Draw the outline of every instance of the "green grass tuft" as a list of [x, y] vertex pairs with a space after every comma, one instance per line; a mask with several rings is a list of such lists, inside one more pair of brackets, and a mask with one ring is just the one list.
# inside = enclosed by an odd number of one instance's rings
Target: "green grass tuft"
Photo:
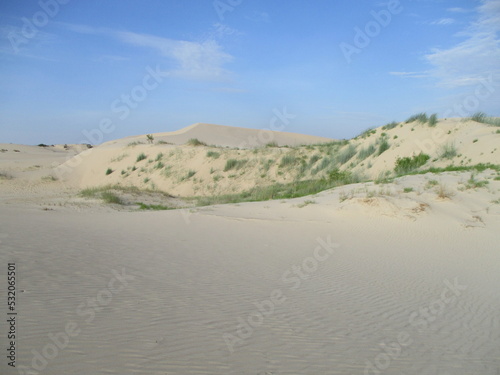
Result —
[[430, 156], [426, 154], [420, 153], [420, 154], [412, 157], [408, 157], [398, 158], [396, 161], [396, 165], [394, 170], [397, 175], [402, 175], [407, 174], [417, 169], [425, 164], [430, 158]]
[[455, 144], [451, 143], [447, 143], [441, 147], [440, 156], [441, 157], [446, 159], [450, 159], [454, 158], [457, 154], [457, 150]]
[[275, 141], [271, 141], [273, 142], [268, 142], [265, 146], [269, 148], [274, 148], [279, 147], [277, 142]]
[[390, 148], [390, 145], [386, 138], [382, 138], [379, 144], [379, 147], [377, 155], [380, 155], [386, 151]]
[[122, 200], [115, 194], [109, 191], [104, 191], [103, 193], [102, 191], [101, 197], [105, 203], [114, 204], [122, 204]]
[[218, 152], [212, 151], [208, 151], [206, 155], [208, 157], [215, 158], [213, 159], [218, 159], [220, 157], [220, 153]]
[[376, 150], [376, 148], [374, 144], [372, 144], [368, 146], [368, 147], [361, 150], [358, 155], [358, 160], [361, 161], [365, 160], [367, 158], [373, 154]]
[[299, 161], [300, 160], [296, 157], [291, 155], [284, 155], [281, 160], [279, 165], [279, 169], [280, 168], [295, 166]]
[[400, 123], [394, 121], [392, 122], [387, 124], [382, 127], [383, 130], [390, 130], [398, 126], [399, 124]]
[[356, 153], [356, 148], [354, 145], [350, 145], [346, 148], [336, 156], [336, 161], [341, 165], [345, 164], [346, 163], [353, 158]]
[[140, 153], [137, 157], [136, 162], [139, 162], [143, 160], [147, 159], [147, 155], [143, 154], [145, 153]]
[[429, 117], [428, 121], [428, 125], [431, 127], [435, 127], [436, 126], [438, 121], [437, 114], [433, 114]]
[[174, 208], [166, 206], [163, 205], [147, 204], [140, 202], [136, 202], [137, 205], [139, 205], [139, 209], [142, 210], [170, 210]]
[[426, 113], [420, 113], [409, 117], [406, 121], [406, 123], [409, 123], [417, 121], [424, 124], [428, 122], [428, 117]]
[[225, 169], [224, 167], [224, 172], [235, 169], [236, 170], [240, 169], [249, 161], [246, 159], [240, 160], [232, 159], [228, 159], [226, 162]]
[[196, 138], [190, 138], [186, 144], [188, 145], [197, 147], [198, 146], [207, 146], [207, 144], [206, 143], [201, 141]]

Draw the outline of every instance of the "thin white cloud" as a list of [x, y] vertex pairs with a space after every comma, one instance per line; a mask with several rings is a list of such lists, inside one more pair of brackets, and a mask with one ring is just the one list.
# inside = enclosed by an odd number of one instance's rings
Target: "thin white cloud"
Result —
[[435, 49], [424, 57], [435, 68], [430, 72], [438, 81], [439, 85], [451, 88], [476, 84], [486, 77], [492, 76], [497, 85], [500, 80], [500, 40], [497, 34], [500, 30], [500, 0], [483, 0], [477, 11], [478, 15], [475, 21], [460, 35], [464, 36], [465, 40], [448, 49]]
[[398, 76], [406, 78], [424, 78], [429, 77], [429, 74], [426, 72], [389, 72], [390, 75]]
[[39, 30], [30, 38], [25, 37], [22, 31], [22, 28], [18, 26], [6, 25], [0, 27], [0, 54], [47, 61], [58, 61], [49, 55], [49, 51], [51, 46], [57, 43], [57, 37], [53, 34]]
[[230, 73], [222, 67], [233, 60], [232, 56], [224, 52], [219, 44], [214, 40], [208, 40], [201, 42], [196, 42], [176, 40], [144, 34], [140, 34], [129, 32], [115, 32], [115, 35], [122, 41], [128, 44], [156, 49], [159, 53], [175, 62], [177, 67], [169, 73], [179, 77], [193, 79], [222, 79]]
[[73, 31], [86, 34], [103, 34], [117, 39], [123, 43], [139, 47], [152, 49], [157, 51], [161, 55], [169, 60], [174, 66], [168, 73], [170, 76], [197, 80], [223, 80], [230, 76], [230, 72], [225, 69], [224, 65], [232, 61], [233, 57], [225, 52], [217, 41], [212, 38], [201, 42], [177, 40], [146, 34], [142, 34], [124, 31], [119, 31], [103, 28], [94, 28], [83, 25], [63, 25]]
[[454, 7], [452, 8], [448, 8], [447, 11], [454, 13], [468, 13], [473, 11], [468, 9], [458, 7]]
[[451, 18], [444, 18], [431, 22], [431, 25], [435, 25], [444, 26], [450, 25], [455, 23], [455, 20]]

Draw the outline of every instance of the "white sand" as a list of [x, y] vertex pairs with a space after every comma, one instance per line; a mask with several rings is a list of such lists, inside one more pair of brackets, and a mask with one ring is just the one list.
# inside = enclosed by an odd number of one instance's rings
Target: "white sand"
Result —
[[[450, 173], [404, 177], [384, 186], [369, 183], [346, 186], [305, 198], [158, 212], [128, 212], [97, 204], [85, 204], [64, 181], [34, 181], [32, 192], [22, 188], [23, 174], [15, 164], [1, 153], [3, 168], [8, 164], [14, 179], [0, 181], [0, 264], [0, 280], [6, 280], [7, 262], [16, 262], [18, 277], [18, 319], [17, 370], [8, 369], [5, 357], [0, 362], [0, 374], [69, 374], [274, 374], [469, 374], [498, 375], [500, 368], [500, 250], [500, 203], [500, 183], [489, 169], [475, 177], [489, 182], [484, 188], [465, 188], [470, 173]], [[445, 187], [450, 198], [438, 198], [437, 187]], [[62, 333], [67, 327], [79, 332], [66, 340]], [[6, 319], [1, 318], [0, 331], [7, 332]], [[62, 348], [52, 352], [53, 336]], [[430, 180], [438, 180], [438, 186], [429, 187]], [[33, 359], [37, 352], [46, 358]], [[2, 314], [6, 315], [4, 298]]]

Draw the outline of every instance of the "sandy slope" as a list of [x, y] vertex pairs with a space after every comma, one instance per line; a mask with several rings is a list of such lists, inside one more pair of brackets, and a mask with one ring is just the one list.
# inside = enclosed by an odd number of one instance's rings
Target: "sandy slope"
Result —
[[[235, 145], [252, 144], [260, 146], [264, 143], [254, 143], [259, 130], [202, 124], [196, 124], [173, 133], [154, 134], [155, 144], [147, 144], [145, 136], [130, 137], [108, 142], [78, 155], [55, 170], [59, 178], [69, 186], [77, 188], [111, 185], [134, 186], [144, 189], [159, 189], [176, 196], [212, 195], [238, 193], [259, 186], [325, 177], [333, 167], [350, 171], [365, 179], [376, 179], [388, 172], [393, 172], [397, 158], [408, 157], [424, 153], [431, 157], [424, 167], [444, 167], [450, 164], [463, 166], [484, 163], [500, 164], [500, 134], [496, 132], [497, 128], [471, 121], [465, 122], [460, 119], [447, 119], [439, 122], [438, 126], [432, 127], [416, 122], [408, 124], [402, 123], [392, 129], [385, 130], [381, 127], [364, 136], [343, 142], [332, 143], [330, 148], [322, 146], [328, 139], [275, 132], [272, 137], [280, 144], [302, 144], [307, 146], [295, 147], [260, 147], [249, 149], [234, 148]], [[213, 143], [226, 147], [195, 147], [183, 144], [193, 137], [209, 144]], [[242, 161], [243, 166], [226, 171], [226, 164], [230, 159]], [[443, 157], [444, 147], [452, 147], [456, 154], [449, 158]], [[287, 157], [294, 160], [291, 165], [283, 167], [282, 162]], [[380, 154], [381, 144], [385, 141], [389, 148]], [[371, 148], [371, 155], [362, 157], [363, 152]], [[145, 154], [146, 159], [139, 161], [138, 156]], [[349, 157], [341, 157], [352, 151]], [[176, 144], [157, 143], [167, 142]]]
[[[489, 169], [475, 175], [473, 185], [470, 171], [407, 176], [386, 184], [363, 183], [344, 186], [305, 198], [155, 212], [145, 212], [78, 198], [79, 185], [63, 178], [58, 179], [53, 166], [82, 160], [79, 178], [91, 179], [102, 175], [111, 158], [119, 158], [126, 150], [130, 155], [114, 162], [113, 168], [143, 149], [154, 157], [158, 146], [175, 152], [171, 162], [188, 169], [200, 162], [199, 175], [212, 168], [222, 168], [228, 157], [253, 151], [216, 149], [222, 156], [207, 162], [207, 148], [169, 145], [128, 146], [129, 140], [118, 140], [85, 152], [82, 146], [40, 148], [32, 146], [0, 145], [8, 151], [0, 153], [0, 287], [6, 291], [7, 262], [17, 263], [17, 369], [8, 368], [5, 357], [0, 363], [0, 374], [14, 374], [249, 374], [472, 374], [497, 375], [500, 370], [500, 272], [500, 182], [498, 173]], [[494, 129], [470, 123], [455, 131], [452, 123], [444, 123], [462, 155], [472, 162], [498, 163]], [[418, 125], [391, 129], [390, 139], [401, 143], [394, 148], [412, 153], [416, 140], [429, 141], [429, 128]], [[393, 163], [398, 154], [392, 148], [371, 161], [373, 165]], [[284, 156], [290, 149], [265, 149], [259, 157]], [[7, 332], [6, 303], [2, 304], [1, 332]], [[233, 185], [248, 183], [252, 172], [231, 180]], [[372, 136], [351, 142], [374, 142], [382, 132], [380, 128]]]
[[[213, 124], [197, 123], [173, 132], [155, 133], [154, 136], [155, 141], [163, 141], [178, 145], [184, 144], [191, 139], [197, 139], [207, 144], [222, 147], [254, 148], [265, 145], [270, 142], [275, 142], [280, 146], [294, 146], [307, 144], [327, 142], [332, 141], [332, 139], [322, 137], [286, 132], [256, 129], [233, 127]], [[110, 141], [105, 144], [124, 144], [136, 141], [145, 141], [145, 135], [138, 135], [124, 138], [118, 141]]]
[[[460, 190], [467, 176], [451, 173], [438, 178], [454, 195], [449, 199], [439, 199], [434, 188], [426, 188], [433, 175], [408, 177], [384, 187], [385, 193], [368, 194], [381, 188], [372, 184], [350, 186], [300, 199], [203, 208], [195, 211], [169, 211], [150, 213], [77, 211], [62, 209], [43, 211], [38, 208], [3, 207], [0, 216], [2, 265], [15, 260], [18, 268], [19, 302], [19, 364], [30, 368], [35, 351], [41, 353], [51, 341], [48, 334], [59, 334], [69, 322], [77, 325], [78, 334], [68, 340], [67, 346], [46, 364], [43, 374], [362, 374], [370, 364], [388, 374], [497, 374], [500, 367], [500, 338], [499, 251], [500, 205], [491, 202], [499, 197], [500, 182], [492, 180], [493, 174], [486, 172], [477, 178], [491, 180], [488, 188]], [[40, 358], [32, 364], [43, 367], [45, 363]], [[2, 374], [18, 373], [6, 370], [2, 360]], [[405, 187], [413, 187], [415, 192], [403, 193]], [[4, 280], [6, 269], [2, 267], [0, 277]], [[341, 202], [344, 193], [351, 197]]]

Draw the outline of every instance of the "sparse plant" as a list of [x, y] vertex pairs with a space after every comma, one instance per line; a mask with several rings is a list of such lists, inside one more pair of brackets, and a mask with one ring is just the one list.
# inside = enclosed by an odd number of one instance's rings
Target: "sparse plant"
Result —
[[57, 177], [50, 175], [42, 177], [43, 182], [44, 181], [51, 182], [57, 181], [58, 179]]
[[415, 190], [411, 187], [408, 187], [404, 188], [403, 192], [405, 193], [409, 193], [414, 191]]
[[196, 173], [197, 172], [193, 170], [189, 170], [186, 176], [187, 180], [188, 179], [195, 175]]
[[428, 117], [426, 113], [422, 112], [409, 117], [406, 121], [406, 123], [409, 123], [417, 121], [424, 124], [427, 122], [428, 122]]
[[484, 123], [487, 117], [485, 113], [483, 112], [475, 112], [470, 118], [471, 121], [479, 122], [480, 123]]
[[390, 145], [386, 138], [381, 138], [379, 145], [378, 151], [378, 155], [380, 155], [386, 151], [390, 148]]
[[469, 180], [467, 181], [466, 188], [469, 189], [481, 188], [486, 186], [487, 184], [488, 186], [489, 181], [485, 180], [481, 181], [476, 180], [476, 176], [475, 173], [471, 173], [470, 176]]
[[133, 141], [135, 142], [130, 142], [128, 145], [128, 147], [133, 147], [141, 144], [145, 144], [143, 142], [137, 141]]
[[164, 155], [163, 153], [158, 153], [156, 157], [155, 161], [159, 161], [162, 160], [162, 159]]
[[121, 161], [126, 157], [129, 155], [127, 153], [123, 153], [125, 154], [122, 154], [115, 158], [111, 159], [112, 164], [113, 162], [117, 162]]
[[328, 178], [329, 182], [335, 185], [344, 185], [352, 182], [353, 181], [353, 177], [350, 171], [341, 171], [337, 168], [335, 168], [328, 173]]
[[218, 152], [212, 151], [208, 151], [206, 155], [208, 157], [215, 158], [213, 159], [218, 159], [220, 157], [220, 153]]
[[436, 180], [431, 180], [427, 182], [426, 187], [426, 188], [430, 188], [438, 185], [439, 182]]
[[107, 175], [109, 175], [115, 171], [110, 168], [108, 168], [105, 173]]
[[371, 127], [364, 131], [356, 137], [354, 138], [356, 138], [360, 137], [364, 139], [365, 138], [369, 137], [373, 134], [376, 134], [376, 129], [375, 129]]
[[147, 204], [140, 202], [136, 202], [137, 205], [139, 205], [139, 209], [142, 210], [170, 210], [174, 208], [162, 205], [148, 204]]
[[436, 126], [438, 121], [437, 114], [433, 114], [429, 117], [428, 121], [428, 125], [431, 127], [435, 127]]
[[447, 186], [443, 184], [439, 184], [437, 188], [436, 192], [439, 198], [444, 199], [452, 199], [450, 198], [454, 196], [454, 193], [446, 187]]
[[104, 201], [105, 203], [114, 204], [123, 204], [123, 203], [120, 197], [119, 197], [115, 194], [109, 191], [104, 191], [103, 193], [102, 191], [101, 197]]
[[319, 154], [314, 154], [316, 155], [311, 156], [309, 160], [309, 164], [312, 165], [316, 163], [316, 162], [322, 158]]
[[139, 162], [143, 160], [147, 159], [147, 157], [144, 153], [140, 153], [137, 157], [136, 162]]
[[273, 142], [268, 142], [265, 146], [269, 148], [274, 148], [279, 147], [277, 142], [275, 141], [271, 141]]
[[349, 199], [352, 199], [354, 195], [354, 192], [352, 190], [348, 193], [344, 192], [346, 191], [341, 191], [339, 194], [339, 202], [341, 203]]
[[356, 155], [356, 147], [353, 145], [349, 145], [349, 146], [339, 153], [336, 159], [339, 164], [342, 165], [346, 163], [350, 160], [351, 160], [354, 155]]
[[425, 164], [430, 158], [430, 156], [426, 154], [420, 153], [421, 154], [411, 157], [397, 158], [395, 168], [394, 170], [398, 176], [399, 175], [407, 174], [417, 169]]
[[445, 144], [441, 147], [440, 156], [441, 157], [446, 159], [450, 159], [454, 158], [457, 154], [457, 150], [455, 144], [453, 143], [449, 143]]
[[313, 200], [306, 200], [302, 203], [297, 205], [298, 208], [302, 208], [306, 206], [311, 204], [315, 204], [317, 202]]
[[374, 144], [372, 144], [368, 146], [368, 147], [361, 150], [358, 155], [358, 160], [361, 161], [365, 160], [367, 158], [373, 154], [376, 150], [376, 148]]
[[383, 130], [390, 130], [398, 126], [399, 123], [394, 121], [392, 122], [387, 124], [382, 127]]
[[284, 155], [281, 160], [279, 166], [279, 168], [289, 167], [293, 166], [297, 164], [299, 160], [298, 158], [292, 155]]
[[196, 138], [192, 138], [188, 140], [187, 145], [198, 147], [199, 146], [206, 146], [208, 145], [204, 142], [203, 142]]
[[154, 141], [154, 136], [152, 134], [148, 134], [146, 135], [147, 141], [148, 143], [152, 144]]
[[226, 162], [225, 169], [224, 167], [224, 172], [226, 172], [230, 170], [235, 169], [237, 170], [242, 168], [242, 167], [249, 161], [245, 159], [241, 160], [232, 159], [228, 159]]

